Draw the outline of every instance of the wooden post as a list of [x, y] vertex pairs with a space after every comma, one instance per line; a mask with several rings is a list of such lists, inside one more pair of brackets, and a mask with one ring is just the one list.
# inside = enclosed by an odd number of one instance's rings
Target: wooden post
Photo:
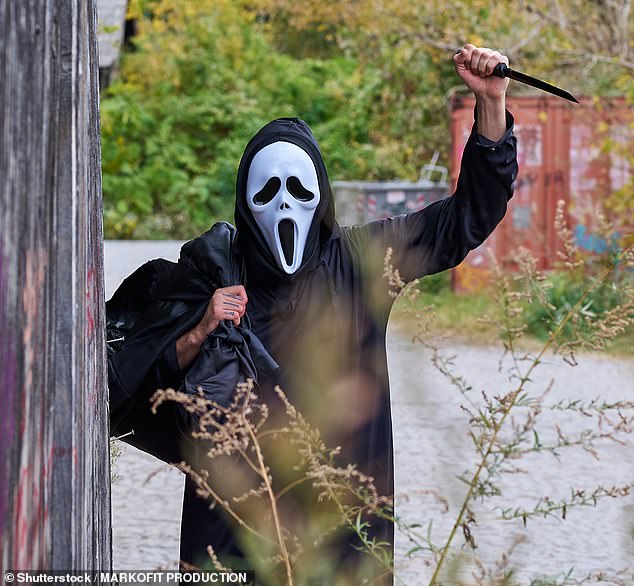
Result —
[[98, 70], [95, 5], [93, 0], [0, 0], [0, 455], [0, 570], [19, 569], [111, 569], [109, 452], [104, 338], [102, 221], [98, 103]]

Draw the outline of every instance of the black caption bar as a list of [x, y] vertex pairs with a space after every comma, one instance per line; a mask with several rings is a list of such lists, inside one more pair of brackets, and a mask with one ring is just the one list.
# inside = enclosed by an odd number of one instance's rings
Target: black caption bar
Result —
[[131, 570], [113, 571], [26, 571], [18, 570], [4, 572], [4, 585], [9, 586], [16, 584], [94, 584], [102, 586], [137, 584], [165, 585], [166, 586], [186, 584], [216, 585], [229, 584], [240, 586], [253, 586], [255, 582], [255, 572], [250, 570], [244, 570], [227, 572], [200, 570], [181, 573], [177, 571]]

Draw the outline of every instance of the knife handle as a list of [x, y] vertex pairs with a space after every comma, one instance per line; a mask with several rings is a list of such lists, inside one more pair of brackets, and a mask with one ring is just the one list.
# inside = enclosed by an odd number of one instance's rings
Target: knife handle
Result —
[[501, 78], [506, 78], [508, 73], [510, 70], [506, 64], [501, 62], [496, 65], [493, 71], [493, 75], [494, 75]]

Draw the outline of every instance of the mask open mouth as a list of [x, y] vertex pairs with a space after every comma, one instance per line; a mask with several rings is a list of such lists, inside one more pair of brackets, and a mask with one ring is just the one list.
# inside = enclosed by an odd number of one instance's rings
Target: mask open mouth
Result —
[[289, 219], [283, 219], [278, 224], [278, 229], [279, 239], [285, 261], [288, 266], [292, 266], [295, 246], [295, 226], [293, 221]]

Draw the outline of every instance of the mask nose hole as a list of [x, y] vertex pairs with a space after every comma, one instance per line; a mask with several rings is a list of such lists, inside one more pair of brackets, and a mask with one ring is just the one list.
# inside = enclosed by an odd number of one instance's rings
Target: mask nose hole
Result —
[[280, 210], [283, 210], [290, 209], [290, 205], [289, 207], [288, 203], [285, 202], [280, 205]]

